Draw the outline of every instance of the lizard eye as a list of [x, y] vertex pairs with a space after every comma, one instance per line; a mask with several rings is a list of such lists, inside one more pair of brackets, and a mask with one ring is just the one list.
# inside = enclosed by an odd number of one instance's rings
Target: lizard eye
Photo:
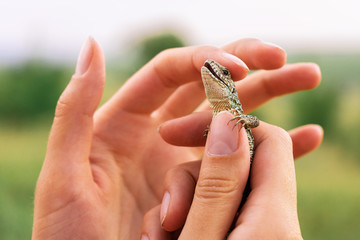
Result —
[[226, 75], [230, 74], [229, 73], [229, 71], [225, 69], [224, 71], [223, 69], [223, 74]]

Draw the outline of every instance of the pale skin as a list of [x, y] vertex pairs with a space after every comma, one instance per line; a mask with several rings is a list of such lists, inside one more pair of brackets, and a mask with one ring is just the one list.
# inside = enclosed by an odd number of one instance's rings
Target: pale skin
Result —
[[[320, 70], [315, 64], [305, 63], [285, 65], [286, 53], [278, 47], [253, 39], [245, 39], [234, 42], [221, 48], [211, 47], [192, 47], [168, 50], [158, 55], [128, 80], [126, 84], [105, 104], [97, 110], [102, 94], [105, 78], [105, 61], [100, 47], [94, 40], [89, 39], [85, 45], [78, 60], [76, 71], [67, 87], [59, 99], [49, 139], [46, 156], [36, 187], [33, 232], [32, 239], [140, 239], [143, 217], [148, 211], [161, 202], [164, 192], [163, 182], [167, 171], [180, 164], [184, 164], [190, 161], [200, 159], [205, 141], [202, 137], [204, 130], [211, 120], [211, 111], [197, 113], [176, 121], [166, 122], [187, 115], [196, 110], [211, 110], [206, 106], [201, 104], [205, 97], [203, 90], [199, 71], [204, 61], [210, 57], [230, 69], [234, 80], [244, 79], [237, 84], [238, 92], [245, 112], [250, 112], [272, 98], [286, 94], [316, 87], [320, 81]], [[296, 158], [313, 150], [319, 145], [322, 139], [321, 127], [314, 125], [306, 125], [288, 132], [293, 144], [292, 155]], [[248, 68], [252, 70], [265, 69], [271, 71], [259, 71], [247, 77]], [[189, 148], [179, 148], [171, 144], [186, 146]], [[258, 136], [271, 130], [264, 129]]]

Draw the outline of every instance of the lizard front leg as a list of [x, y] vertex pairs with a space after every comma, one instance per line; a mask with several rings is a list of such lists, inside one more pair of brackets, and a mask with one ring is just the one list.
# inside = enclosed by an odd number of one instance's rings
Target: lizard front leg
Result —
[[255, 116], [242, 114], [238, 114], [238, 115], [234, 117], [231, 121], [236, 120], [234, 127], [238, 125], [240, 123], [242, 123], [242, 126], [245, 126], [250, 128], [254, 128], [258, 126], [259, 126], [259, 119]]

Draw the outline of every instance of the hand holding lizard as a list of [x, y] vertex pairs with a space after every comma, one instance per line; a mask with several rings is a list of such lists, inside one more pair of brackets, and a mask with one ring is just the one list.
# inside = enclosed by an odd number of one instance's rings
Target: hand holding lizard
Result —
[[282, 129], [263, 122], [253, 131], [256, 141], [256, 149], [251, 174], [251, 183], [252, 191], [238, 214], [237, 211], [244, 193], [248, 177], [250, 165], [249, 163], [250, 153], [245, 129], [234, 128], [234, 122], [229, 122], [234, 116], [228, 112], [222, 112], [217, 114], [212, 122], [202, 161], [188, 162], [175, 167], [168, 172], [164, 181], [165, 194], [161, 205], [155, 207], [146, 214], [144, 218], [142, 232], [145, 239], [167, 240], [172, 239], [210, 239], [214, 240], [233, 239], [302, 239], [297, 215], [296, 192], [296, 182], [291, 140], [288, 133]]

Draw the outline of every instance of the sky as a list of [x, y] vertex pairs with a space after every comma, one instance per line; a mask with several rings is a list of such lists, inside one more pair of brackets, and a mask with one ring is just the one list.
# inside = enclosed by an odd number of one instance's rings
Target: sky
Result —
[[103, 47], [106, 57], [120, 54], [129, 43], [138, 37], [145, 36], [155, 31], [160, 31], [164, 29], [173, 29], [184, 35], [188, 43], [194, 45], [214, 45], [218, 46], [245, 37], [254, 37], [280, 45], [287, 50], [308, 51], [319, 51], [360, 52], [360, 0], [303, 0], [299, 1], [283, 0], [250, 0], [246, 1], [232, 0], [203, 1], [189, 0], [174, 1], [168, 0], [106, 0], [102, 1], [80, 0], [31, 0], [0, 0], [0, 63], [14, 63], [36, 57], [46, 58], [55, 61], [74, 61], [82, 44], [89, 35], [93, 36]]

